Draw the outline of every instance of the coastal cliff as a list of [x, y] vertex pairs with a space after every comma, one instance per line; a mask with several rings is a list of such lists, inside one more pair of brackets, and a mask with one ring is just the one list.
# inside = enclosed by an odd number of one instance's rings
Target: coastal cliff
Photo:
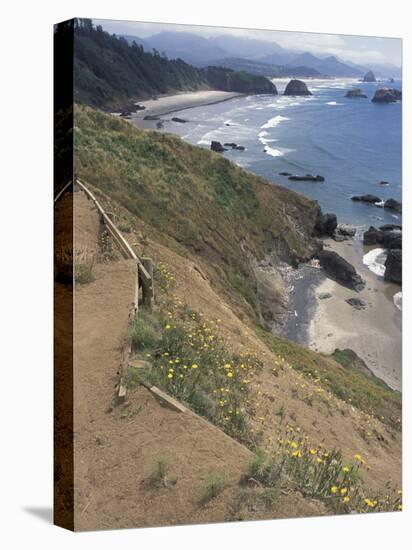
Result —
[[[104, 191], [159, 232], [159, 237], [167, 244], [190, 250], [206, 260], [218, 288], [254, 319], [259, 311], [256, 265], [269, 260], [275, 264], [281, 261], [293, 265], [311, 258], [320, 250], [320, 244], [313, 234], [319, 235], [320, 208], [318, 204], [302, 195], [271, 183], [238, 167], [218, 154], [186, 143], [173, 135], [139, 130], [127, 123], [113, 117], [79, 106], [76, 110], [76, 169], [85, 179]], [[105, 145], [110, 138], [110, 149]]]

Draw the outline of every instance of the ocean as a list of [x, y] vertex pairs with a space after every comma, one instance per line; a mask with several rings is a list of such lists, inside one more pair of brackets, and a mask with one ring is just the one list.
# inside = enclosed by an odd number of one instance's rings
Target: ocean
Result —
[[[304, 194], [318, 201], [323, 211], [336, 213], [340, 223], [350, 223], [362, 228], [390, 223], [402, 223], [400, 214], [372, 205], [350, 201], [351, 196], [369, 193], [379, 196], [383, 201], [391, 197], [401, 201], [402, 157], [402, 104], [375, 104], [370, 101], [377, 86], [391, 86], [401, 89], [401, 82], [369, 83], [336, 79], [327, 81], [306, 81], [313, 95], [309, 97], [286, 97], [281, 95], [287, 82], [276, 83], [279, 96], [260, 95], [241, 97], [213, 105], [191, 108], [172, 115], [188, 120], [185, 124], [170, 121], [171, 115], [164, 116], [164, 130], [177, 134], [191, 143], [209, 148], [212, 140], [236, 143], [245, 147], [245, 151], [229, 150], [223, 154], [238, 165], [271, 181]], [[293, 182], [278, 173], [323, 175], [325, 182]], [[346, 90], [359, 86], [369, 98], [344, 98]], [[389, 185], [382, 185], [380, 181], [386, 181]]]

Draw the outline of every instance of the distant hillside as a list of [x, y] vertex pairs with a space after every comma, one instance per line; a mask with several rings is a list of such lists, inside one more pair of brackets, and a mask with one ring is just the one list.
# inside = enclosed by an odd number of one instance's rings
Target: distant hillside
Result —
[[363, 72], [354, 66], [350, 66], [344, 63], [334, 56], [330, 56], [326, 58], [319, 58], [308, 52], [297, 55], [288, 62], [288, 66], [293, 67], [299, 65], [309, 66], [315, 69], [324, 75], [344, 77], [348, 77], [361, 76]]
[[320, 73], [315, 69], [303, 66], [293, 67], [288, 67], [281, 65], [271, 64], [260, 62], [256, 60], [231, 57], [217, 60], [212, 64], [216, 66], [226, 67], [235, 70], [246, 71], [252, 74], [264, 76], [272, 78], [289, 76], [298, 77], [320, 77]]
[[[142, 45], [134, 41], [130, 44], [125, 38], [108, 34], [99, 26], [94, 28], [90, 20], [76, 20], [74, 27], [75, 39], [74, 44], [75, 100], [95, 107], [114, 110], [122, 108], [128, 103], [155, 95], [212, 88], [224, 91], [233, 91], [243, 93], [276, 93], [276, 89], [270, 81], [263, 76], [250, 74], [243, 71], [233, 71], [229, 69], [199, 69], [188, 64], [181, 59], [170, 59], [156, 50], [147, 53]], [[60, 27], [57, 32], [70, 32], [70, 27]]]

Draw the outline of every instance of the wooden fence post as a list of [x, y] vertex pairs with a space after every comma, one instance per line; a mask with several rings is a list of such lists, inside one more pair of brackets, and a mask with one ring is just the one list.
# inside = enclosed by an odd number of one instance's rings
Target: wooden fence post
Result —
[[149, 281], [142, 277], [142, 293], [143, 303], [150, 313], [153, 309], [154, 301], [154, 295], [153, 272], [153, 263], [152, 258], [144, 257], [140, 260], [150, 277]]

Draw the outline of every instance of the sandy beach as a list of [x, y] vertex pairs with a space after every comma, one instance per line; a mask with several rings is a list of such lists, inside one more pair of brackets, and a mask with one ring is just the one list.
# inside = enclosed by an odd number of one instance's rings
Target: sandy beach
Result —
[[183, 92], [175, 95], [159, 96], [157, 100], [152, 99], [144, 101], [138, 102], [138, 104], [144, 106], [145, 109], [132, 114], [131, 121], [140, 128], [152, 129], [156, 128], [156, 120], [144, 120], [144, 117], [149, 116], [160, 117], [169, 114], [191, 108], [219, 103], [225, 101], [238, 97], [243, 96], [244, 94], [233, 92], [228, 92], [213, 90], [203, 90], [194, 92]]
[[[335, 251], [351, 263], [366, 282], [365, 288], [358, 293], [343, 286], [328, 278], [316, 288], [316, 309], [309, 326], [309, 347], [314, 350], [330, 354], [337, 348], [351, 348], [363, 359], [374, 374], [383, 380], [394, 389], [401, 390], [402, 372], [401, 312], [393, 304], [393, 295], [400, 290], [399, 286], [389, 283], [378, 277], [362, 264], [362, 243], [352, 240], [339, 243], [329, 238], [325, 243], [325, 248]], [[357, 310], [344, 301], [352, 297], [358, 297], [367, 302], [367, 309]], [[322, 293], [331, 293], [331, 298], [318, 299]]]

